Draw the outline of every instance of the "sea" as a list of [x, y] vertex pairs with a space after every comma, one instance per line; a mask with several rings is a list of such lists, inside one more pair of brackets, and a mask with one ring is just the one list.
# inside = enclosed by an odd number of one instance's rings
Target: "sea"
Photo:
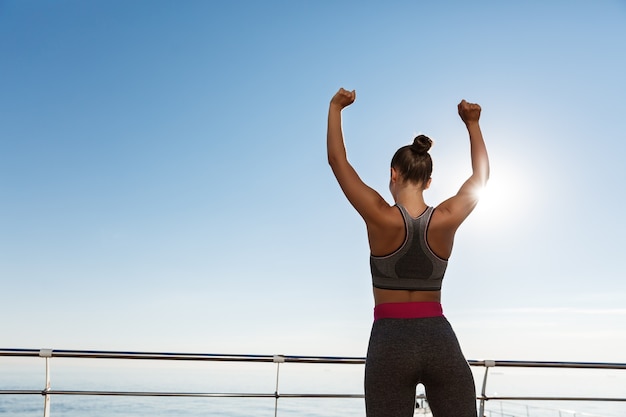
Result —
[[[251, 394], [274, 395], [278, 379], [280, 398], [192, 397], [85, 395], [50, 395], [50, 417], [137, 417], [141, 416], [186, 417], [214, 416], [227, 417], [348, 417], [365, 415], [363, 398], [293, 398], [292, 394], [314, 395], [363, 394], [363, 364], [339, 364], [220, 362], [163, 361], [145, 360], [51, 358], [50, 363], [50, 389], [57, 391], [104, 391]], [[487, 394], [502, 396], [565, 396], [626, 398], [626, 370], [553, 369], [527, 369], [496, 367], [489, 370]], [[44, 415], [44, 397], [39, 394], [2, 394], [10, 390], [43, 390], [45, 383], [45, 359], [0, 357], [0, 416], [23, 417], [40, 417]], [[486, 402], [485, 413], [488, 417], [626, 417], [626, 402], [490, 400]], [[414, 416], [431, 417], [426, 402], [419, 401]], [[484, 368], [472, 367], [478, 391], [482, 384]], [[424, 394], [423, 387], [419, 385], [417, 394]]]

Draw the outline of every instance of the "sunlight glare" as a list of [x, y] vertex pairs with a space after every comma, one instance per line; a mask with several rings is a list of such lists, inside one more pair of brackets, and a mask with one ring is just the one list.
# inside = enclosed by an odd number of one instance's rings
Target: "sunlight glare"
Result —
[[475, 215], [487, 221], [490, 226], [496, 225], [505, 220], [514, 218], [524, 206], [523, 202], [528, 200], [526, 185], [523, 176], [512, 168], [505, 169], [499, 169], [492, 173], [489, 181], [485, 188], [480, 191], [480, 199], [475, 211]]

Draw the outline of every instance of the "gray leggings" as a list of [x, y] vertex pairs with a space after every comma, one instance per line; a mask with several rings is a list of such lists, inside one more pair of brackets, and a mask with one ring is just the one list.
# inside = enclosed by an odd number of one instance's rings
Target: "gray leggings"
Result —
[[412, 417], [415, 409], [416, 386], [420, 383], [424, 385], [428, 402], [434, 417], [477, 417], [474, 379], [469, 366], [463, 355], [454, 331], [445, 317], [436, 317], [409, 319], [384, 318], [375, 321], [372, 328], [365, 368], [365, 397], [367, 417]]

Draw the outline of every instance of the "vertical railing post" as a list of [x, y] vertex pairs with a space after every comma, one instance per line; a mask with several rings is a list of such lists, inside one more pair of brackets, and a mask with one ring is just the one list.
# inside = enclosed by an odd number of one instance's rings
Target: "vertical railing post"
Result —
[[278, 401], [280, 395], [279, 392], [279, 378], [280, 364], [285, 362], [285, 357], [282, 355], [274, 355], [273, 358], [273, 362], [277, 364], [276, 373], [276, 377], [275, 394], [274, 392], [275, 398], [275, 404], [274, 417], [277, 417]]
[[52, 349], [40, 349], [39, 356], [45, 358], [45, 387], [42, 393], [44, 397], [44, 412], [43, 417], [49, 417], [50, 413], [50, 398], [49, 391], [51, 386], [50, 379], [50, 365], [49, 361], [52, 357]]
[[485, 360], [484, 362], [485, 370], [481, 391], [481, 399], [480, 404], [479, 417], [485, 417], [484, 413], [486, 397], [486, 388], [488, 372], [490, 367], [494, 367], [495, 365], [495, 361], [493, 360]]

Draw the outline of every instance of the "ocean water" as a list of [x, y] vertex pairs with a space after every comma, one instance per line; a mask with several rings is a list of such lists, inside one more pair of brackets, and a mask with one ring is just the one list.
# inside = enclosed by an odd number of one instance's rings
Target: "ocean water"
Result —
[[[137, 361], [102, 359], [89, 360], [54, 358], [51, 362], [51, 389], [56, 390], [99, 390], [145, 392], [226, 393], [273, 394], [276, 388], [277, 366], [272, 363]], [[276, 403], [274, 398], [198, 398], [52, 395], [50, 402], [50, 417], [113, 417], [158, 416], [197, 417], [204, 416], [241, 417], [253, 416], [257, 417], [274, 416]], [[488, 395], [616, 397], [626, 398], [626, 372], [601, 370], [567, 370], [492, 368], [488, 378]], [[363, 365], [296, 364], [286, 363], [279, 366], [279, 394], [362, 394]], [[487, 401], [485, 416], [491, 417], [626, 417], [626, 403], [591, 402], [515, 401]], [[278, 400], [277, 417], [348, 417], [365, 415], [363, 398], [292, 398], [282, 397]], [[45, 384], [45, 360], [38, 358], [0, 358], [0, 390], [42, 390]], [[0, 416], [23, 417], [43, 417], [44, 399], [42, 395], [0, 395]], [[473, 368], [478, 388], [482, 385], [483, 368]], [[419, 408], [415, 416], [431, 416]], [[423, 386], [417, 390], [423, 394]]]

